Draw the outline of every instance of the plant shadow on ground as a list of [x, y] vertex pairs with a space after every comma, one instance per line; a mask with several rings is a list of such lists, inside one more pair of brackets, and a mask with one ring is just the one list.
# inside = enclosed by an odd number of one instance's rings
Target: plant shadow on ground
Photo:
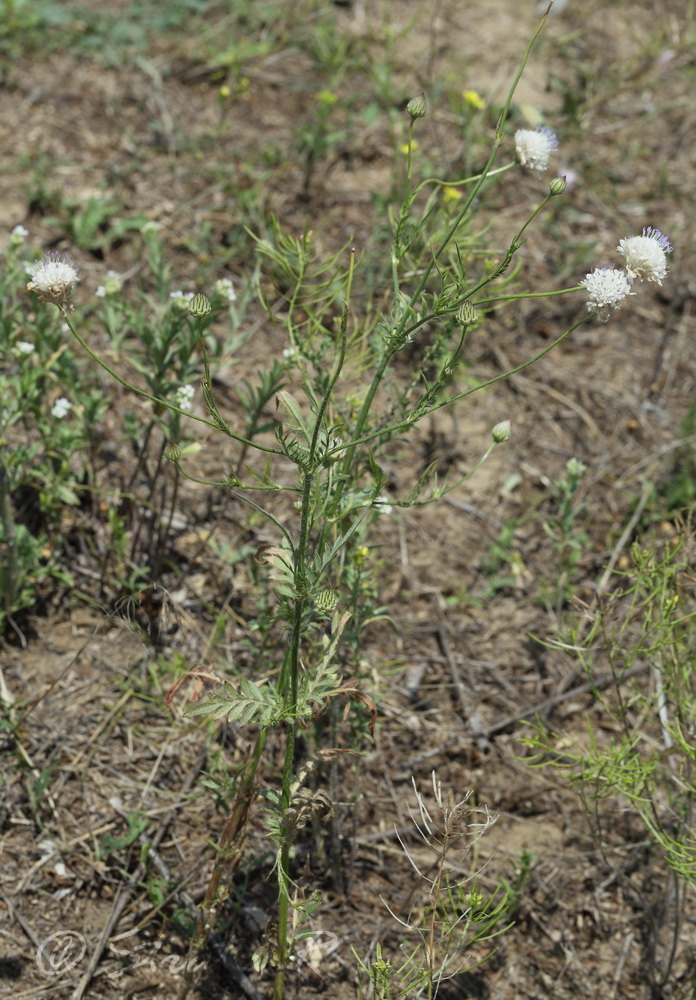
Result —
[[[475, 462], [495, 422], [512, 418], [515, 433], [473, 479], [439, 505], [383, 516], [371, 558], [378, 562], [379, 598], [394, 620], [370, 625], [358, 665], [379, 708], [375, 735], [353, 734], [361, 753], [325, 773], [334, 815], [328, 827], [309, 827], [297, 841], [296, 876], [323, 890], [312, 947], [297, 954], [286, 995], [356, 997], [354, 951], [369, 962], [376, 944], [397, 956], [405, 935], [384, 904], [404, 919], [424, 904], [394, 829], [408, 842], [413, 786], [427, 787], [431, 775], [499, 815], [479, 845], [482, 882], [512, 881], [530, 855], [511, 930], [466, 955], [467, 967], [495, 951], [480, 968], [443, 985], [440, 997], [514, 998], [543, 996], [690, 997], [695, 940], [693, 899], [681, 918], [679, 946], [671, 966], [669, 936], [677, 911], [665, 865], [627, 802], [615, 800], [600, 852], [576, 795], [550, 772], [531, 770], [523, 760], [524, 720], [539, 714], [555, 731], [611, 733], [615, 722], [569, 656], [528, 639], [552, 637], [571, 608], [590, 604], [612, 555], [624, 567], [626, 526], [669, 540], [678, 529], [658, 500], [684, 457], [677, 430], [696, 397], [693, 328], [696, 169], [692, 155], [695, 24], [690, 4], [641, 2], [629, 5], [593, 2], [556, 11], [516, 98], [515, 115], [541, 115], [562, 134], [562, 171], [575, 181], [522, 251], [526, 280], [539, 289], [571, 284], [615, 249], [616, 234], [659, 225], [677, 248], [668, 280], [606, 326], [586, 325], [554, 355], [482, 395], [464, 414], [435, 413], [387, 469], [389, 495], [399, 497], [430, 462], [461, 475]], [[403, 139], [405, 100], [424, 89], [432, 107], [418, 142], [441, 174], [464, 156], [455, 97], [472, 88], [498, 104], [521, 56], [520, 5], [505, 0], [464, 6], [447, 0], [431, 12], [406, 1], [372, 14], [361, 4], [240, 5], [235, 17], [203, 2], [170, 6], [184, 27], [161, 26], [150, 44], [126, 4], [111, 4], [114, 22], [100, 28], [100, 2], [84, 2], [55, 28], [65, 48], [43, 39], [52, 5], [39, 5], [36, 24], [21, 3], [13, 5], [16, 27], [0, 37], [12, 58], [0, 91], [0, 121], [16, 143], [1, 150], [2, 229], [24, 224], [35, 246], [68, 248], [82, 266], [78, 308], [86, 306], [108, 269], [138, 276], [143, 254], [135, 235], [144, 218], [161, 224], [166, 261], [183, 289], [205, 288], [224, 272], [244, 289], [256, 266], [246, 226], [266, 234], [271, 214], [300, 234], [308, 217], [326, 254], [351, 242], [366, 255], [358, 280], [370, 292], [378, 214], [394, 183], [394, 150]], [[140, 542], [105, 580], [100, 547], [107, 515], [98, 499], [67, 510], [62, 550], [74, 586], [48, 581], [3, 647], [3, 697], [22, 709], [7, 712], [3, 752], [4, 795], [0, 813], [5, 901], [0, 985], [57, 998], [73, 996], [86, 962], [55, 981], [42, 976], [35, 960], [38, 945], [58, 929], [80, 931], [91, 955], [114, 913], [118, 919], [86, 997], [177, 996], [188, 914], [173, 886], [200, 901], [218, 834], [232, 803], [222, 777], [246, 756], [250, 734], [232, 725], [203, 728], [164, 702], [184, 668], [219, 660], [257, 670], [248, 636], [264, 584], [248, 555], [273, 539], [221, 490], [182, 485], [166, 534], [144, 517]], [[270, 993], [268, 981], [251, 966], [275, 907], [270, 844], [253, 821], [244, 864], [229, 889], [223, 929], [235, 966], [210, 961], [199, 997]], [[468, 347], [468, 377], [484, 381], [534, 355], [586, 308], [580, 295], [490, 314]], [[251, 299], [243, 318], [249, 334], [215, 387], [230, 423], [236, 419], [231, 388], [286, 348], [279, 329]], [[97, 498], [132, 479], [132, 452], [120, 435], [124, 408], [138, 406], [104, 381], [111, 407], [103, 414]], [[504, 181], [489, 219], [493, 234], [509, 232], [546, 185], [529, 175]], [[559, 556], [560, 483], [571, 457], [583, 461], [572, 559]], [[218, 440], [203, 433], [195, 470], [200, 479], [216, 479], [227, 458]], [[122, 583], [133, 562], [152, 567], [152, 553], [162, 553], [157, 575]], [[36, 496], [23, 497], [26, 521], [42, 515]], [[273, 788], [282, 767], [281, 749], [265, 780]], [[123, 24], [123, 50], [113, 40], [119, 13]], [[524, 19], [532, 31], [537, 9], [529, 2]]]

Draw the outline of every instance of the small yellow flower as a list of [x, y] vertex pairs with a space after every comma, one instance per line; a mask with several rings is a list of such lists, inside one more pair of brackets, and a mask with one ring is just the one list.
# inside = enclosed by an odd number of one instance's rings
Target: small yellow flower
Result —
[[369, 548], [366, 546], [360, 546], [356, 551], [355, 556], [355, 560], [358, 565], [361, 565], [365, 561], [369, 554]]
[[323, 90], [317, 93], [317, 99], [322, 103], [327, 105], [331, 105], [335, 104], [338, 100], [338, 96], [333, 92], [329, 90]]
[[[399, 148], [403, 154], [407, 155], [409, 151], [409, 143], [403, 143]], [[411, 149], [414, 153], [418, 148], [418, 144], [417, 140], [412, 140], [410, 146]]]
[[225, 100], [231, 96], [231, 88], [227, 85], [221, 85], [218, 91], [218, 96], [221, 100]]
[[462, 192], [455, 187], [451, 186], [445, 186], [443, 189], [443, 197], [446, 202], [456, 201], [462, 198]]
[[465, 90], [463, 93], [464, 100], [468, 105], [476, 110], [482, 110], [485, 106], [485, 100], [474, 90]]

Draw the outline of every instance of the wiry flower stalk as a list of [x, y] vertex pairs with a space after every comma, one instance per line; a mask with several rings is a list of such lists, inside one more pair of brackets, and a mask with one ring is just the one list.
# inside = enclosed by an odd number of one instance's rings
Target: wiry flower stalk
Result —
[[442, 981], [456, 975], [466, 967], [467, 953], [474, 943], [496, 936], [505, 929], [510, 906], [510, 894], [505, 890], [487, 899], [477, 888], [477, 880], [483, 868], [474, 871], [462, 862], [496, 819], [487, 810], [470, 804], [471, 792], [467, 792], [461, 799], [456, 799], [452, 791], [444, 793], [437, 775], [432, 772], [432, 789], [435, 807], [428, 805], [412, 778], [417, 805], [408, 809], [415, 831], [427, 848], [427, 856], [419, 855], [409, 847], [397, 832], [397, 837], [407, 859], [424, 885], [428, 900], [423, 918], [414, 924], [410, 915], [402, 920], [383, 899], [390, 913], [402, 927], [418, 936], [421, 945], [412, 953], [409, 967], [399, 972], [412, 988], [415, 981], [426, 985], [429, 1000], [435, 996]]

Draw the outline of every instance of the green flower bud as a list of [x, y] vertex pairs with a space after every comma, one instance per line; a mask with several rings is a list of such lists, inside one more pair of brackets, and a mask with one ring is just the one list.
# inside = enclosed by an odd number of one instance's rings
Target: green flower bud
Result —
[[479, 316], [478, 311], [472, 303], [468, 300], [462, 304], [456, 316], [459, 322], [462, 326], [468, 326], [478, 321]]
[[181, 456], [182, 450], [178, 444], [170, 443], [165, 447], [164, 455], [167, 460], [171, 462], [177, 462]]
[[194, 316], [200, 318], [204, 317], [210, 314], [211, 310], [211, 305], [209, 300], [206, 295], [202, 293], [197, 293], [192, 299], [189, 304], [189, 312]]
[[558, 196], [563, 194], [566, 189], [567, 183], [565, 176], [554, 178], [550, 183], [550, 194], [553, 196]]
[[505, 420], [495, 425], [491, 433], [495, 444], [503, 443], [509, 440], [511, 436], [512, 429], [510, 420]]
[[322, 590], [316, 598], [316, 607], [320, 612], [330, 614], [336, 609], [338, 602], [338, 598], [335, 592], [328, 588], [323, 590]]
[[407, 105], [407, 111], [413, 121], [426, 115], [427, 109], [427, 102], [424, 94], [422, 93], [410, 100]]

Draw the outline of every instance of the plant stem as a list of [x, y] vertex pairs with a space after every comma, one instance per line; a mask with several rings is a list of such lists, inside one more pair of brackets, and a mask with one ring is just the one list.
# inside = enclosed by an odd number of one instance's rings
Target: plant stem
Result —
[[[236, 797], [232, 813], [227, 820], [217, 847], [217, 856], [204, 899], [200, 906], [196, 928], [189, 949], [189, 958], [194, 957], [207, 943], [217, 912], [218, 907], [226, 897], [226, 889], [229, 885], [242, 857], [244, 833], [250, 808], [257, 794], [257, 774], [268, 731], [264, 727], [258, 734], [251, 757], [245, 766], [243, 775]], [[187, 967], [192, 963], [187, 962]]]

